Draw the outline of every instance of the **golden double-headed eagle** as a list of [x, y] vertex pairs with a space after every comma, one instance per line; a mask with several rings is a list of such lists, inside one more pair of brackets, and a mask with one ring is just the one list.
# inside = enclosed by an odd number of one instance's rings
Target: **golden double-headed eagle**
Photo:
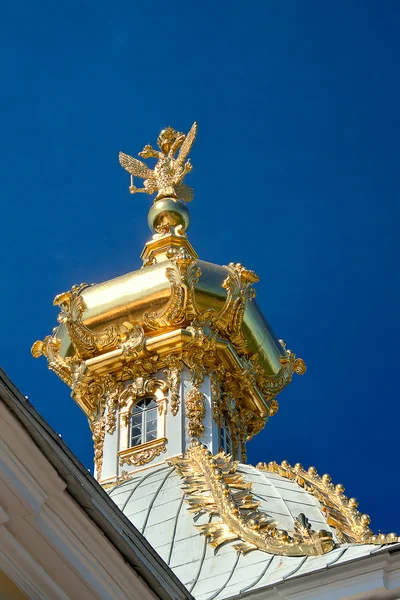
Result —
[[[197, 125], [195, 121], [187, 135], [176, 131], [170, 127], [162, 130], [157, 140], [160, 151], [153, 149], [151, 145], [146, 145], [139, 155], [144, 158], [154, 158], [158, 159], [153, 171], [145, 163], [122, 152], [118, 153], [120, 163], [131, 175], [131, 185], [129, 189], [132, 194], [140, 192], [151, 194], [158, 192], [155, 201], [165, 198], [182, 199], [185, 203], [193, 200], [193, 189], [182, 182], [186, 174], [192, 170], [190, 159], [186, 160], [197, 134]], [[134, 184], [134, 176], [144, 179], [144, 188], [137, 188]], [[178, 155], [175, 159], [175, 154], [179, 150]]]

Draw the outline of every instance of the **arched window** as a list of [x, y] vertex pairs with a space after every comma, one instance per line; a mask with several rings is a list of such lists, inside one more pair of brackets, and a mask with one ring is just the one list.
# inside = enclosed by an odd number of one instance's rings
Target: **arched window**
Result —
[[131, 413], [130, 446], [133, 447], [157, 439], [157, 402], [152, 398], [145, 398], [133, 406]]
[[223, 416], [220, 432], [220, 446], [223, 451], [228, 454], [232, 454], [232, 435], [231, 430], [226, 418]]

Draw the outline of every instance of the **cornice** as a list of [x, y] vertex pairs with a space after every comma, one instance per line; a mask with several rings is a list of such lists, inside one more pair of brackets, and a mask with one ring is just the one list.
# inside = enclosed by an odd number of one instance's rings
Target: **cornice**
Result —
[[120, 512], [107, 494], [82, 465], [59, 437], [40, 416], [32, 406], [7, 378], [2, 370], [0, 372], [0, 396], [8, 409], [15, 417], [59, 476], [66, 484], [65, 490], [78, 505], [82, 514], [89, 523], [96, 525], [125, 561], [146, 583], [156, 595], [164, 600], [192, 598], [190, 594], [166, 566], [153, 549], [127, 518]]

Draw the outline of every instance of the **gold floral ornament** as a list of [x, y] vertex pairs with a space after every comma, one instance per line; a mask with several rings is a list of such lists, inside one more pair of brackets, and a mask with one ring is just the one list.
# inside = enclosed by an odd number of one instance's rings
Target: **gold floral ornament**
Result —
[[358, 503], [355, 498], [348, 499], [344, 494], [344, 486], [340, 484], [336, 485], [331, 483], [331, 477], [327, 474], [319, 476], [315, 467], [311, 467], [306, 471], [299, 462], [293, 467], [287, 461], [283, 461], [280, 465], [274, 462], [267, 463], [260, 463], [256, 466], [259, 470], [274, 473], [293, 481], [319, 500], [322, 510], [326, 515], [328, 525], [334, 528], [339, 542], [344, 543], [377, 544], [397, 543], [400, 539], [395, 533], [374, 535], [368, 526], [371, 518], [365, 514], [361, 514], [357, 509]]
[[198, 530], [208, 538], [210, 544], [216, 548], [228, 542], [234, 542], [234, 547], [238, 553], [246, 553], [257, 549], [271, 554], [293, 556], [314, 556], [327, 553], [336, 546], [331, 533], [326, 531], [313, 531], [305, 515], [301, 512], [295, 521], [293, 533], [278, 529], [275, 522], [258, 508], [260, 503], [255, 500], [251, 492], [252, 482], [246, 482], [243, 475], [237, 472], [238, 462], [232, 461], [230, 456], [222, 452], [213, 456], [204, 445], [195, 442], [189, 449], [183, 458], [175, 458], [170, 460], [184, 480], [184, 493], [190, 512], [197, 513], [205, 512], [217, 516], [221, 520], [195, 526]]
[[[129, 189], [132, 194], [140, 192], [150, 194], [157, 192], [156, 201], [166, 198], [179, 199], [189, 203], [193, 198], [193, 189], [183, 183], [184, 176], [192, 170], [190, 159], [186, 160], [197, 135], [197, 125], [195, 122], [187, 135], [168, 127], [160, 132], [157, 142], [160, 150], [156, 150], [150, 145], [146, 145], [139, 155], [144, 158], [157, 158], [157, 163], [152, 171], [145, 163], [122, 152], [118, 153], [121, 166], [131, 174], [131, 185]], [[134, 184], [134, 176], [144, 179], [144, 188], [137, 188]], [[175, 159], [175, 154], [179, 150], [178, 155]]]

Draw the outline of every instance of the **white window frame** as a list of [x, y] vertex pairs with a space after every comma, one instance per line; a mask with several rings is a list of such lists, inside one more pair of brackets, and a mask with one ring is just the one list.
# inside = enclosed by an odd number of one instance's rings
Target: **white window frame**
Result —
[[[133, 447], [147, 443], [158, 438], [158, 407], [156, 399], [154, 397], [148, 396], [136, 402], [132, 407], [130, 414], [129, 437], [129, 446]], [[140, 437], [137, 441], [133, 442], [133, 427], [134, 427], [133, 420], [135, 415], [140, 415], [141, 419], [136, 426], [140, 432]], [[148, 417], [150, 412], [154, 413], [156, 424], [155, 428], [148, 432]], [[139, 411], [134, 409], [140, 405], [146, 402], [149, 404]], [[155, 436], [150, 437], [151, 432], [155, 434]]]
[[224, 415], [222, 418], [220, 430], [220, 437], [219, 441], [221, 449], [227, 454], [233, 455], [233, 445], [232, 430], [229, 423], [227, 418]]

